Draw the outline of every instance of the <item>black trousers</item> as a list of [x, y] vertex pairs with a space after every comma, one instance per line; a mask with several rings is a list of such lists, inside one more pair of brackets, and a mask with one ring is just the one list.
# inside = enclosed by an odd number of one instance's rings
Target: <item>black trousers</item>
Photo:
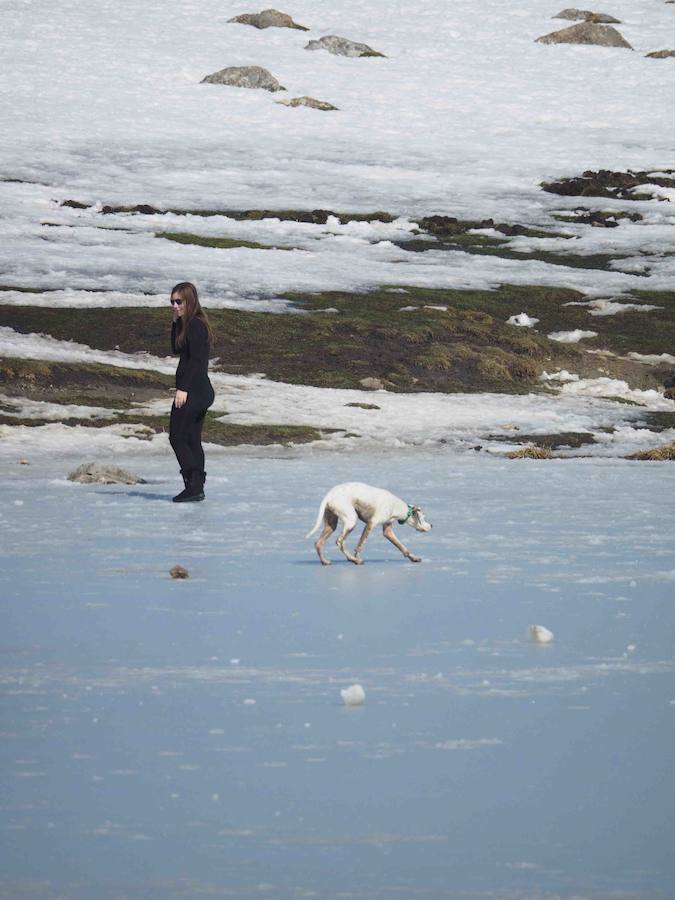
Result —
[[202, 396], [189, 393], [187, 401], [182, 407], [178, 408], [174, 404], [171, 409], [169, 439], [182, 472], [187, 474], [194, 469], [204, 473], [204, 453], [201, 441], [204, 419], [208, 408], [213, 402], [213, 393], [209, 396]]

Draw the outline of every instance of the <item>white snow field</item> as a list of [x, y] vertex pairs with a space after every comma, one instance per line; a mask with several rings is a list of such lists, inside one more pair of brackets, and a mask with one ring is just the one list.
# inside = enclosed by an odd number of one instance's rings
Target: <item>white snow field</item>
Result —
[[[0, 203], [0, 262], [4, 284], [66, 292], [48, 299], [66, 306], [83, 302], [73, 291], [106, 291], [91, 297], [91, 305], [126, 302], [118, 296], [149, 292], [148, 304], [189, 273], [209, 305], [247, 305], [285, 290], [361, 289], [384, 283], [486, 288], [503, 282], [568, 286], [592, 295], [619, 294], [638, 287], [670, 288], [674, 272], [671, 196], [644, 202], [564, 197], [542, 192], [540, 182], [599, 168], [659, 171], [672, 166], [675, 64], [644, 57], [673, 35], [675, 10], [659, 0], [612, 0], [612, 11], [635, 50], [582, 46], [544, 46], [534, 39], [563, 25], [555, 0], [518, 0], [514, 3], [428, 0], [412, 3], [294, 0], [290, 11], [310, 32], [227, 24], [228, 18], [248, 9], [247, 3], [185, 0], [41, 4], [7, 0], [0, 9], [5, 78], [0, 100]], [[621, 255], [609, 271], [449, 252], [407, 253], [390, 242], [409, 233], [410, 217], [431, 213], [543, 226], [563, 237], [511, 239], [512, 249]], [[332, 209], [342, 212], [384, 210], [402, 218], [393, 224], [302, 225], [278, 221], [250, 222], [177, 216], [101, 216], [101, 205], [141, 203], [177, 209]], [[289, 91], [276, 93], [200, 83], [203, 77], [225, 66], [258, 65], [268, 68]], [[250, 239], [295, 250], [218, 249], [180, 245], [152, 238], [154, 232], [172, 230]], [[303, 49], [308, 40], [332, 33], [367, 42], [387, 57], [349, 59]], [[616, 229], [594, 228], [551, 218], [579, 206], [642, 213], [642, 222], [621, 221]], [[330, 100], [339, 112], [279, 106], [275, 100], [304, 94]], [[65, 198], [98, 205], [86, 211], [58, 208]]]
[[[675, 867], [672, 854], [675, 720], [673, 467], [613, 460], [511, 461], [419, 450], [361, 456], [305, 451], [210, 452], [206, 502], [179, 507], [168, 501], [178, 482], [168, 448], [163, 457], [129, 454], [123, 465], [150, 480], [136, 487], [75, 485], [64, 478], [84, 457], [33, 454], [27, 467], [4, 459], [0, 549], [2, 729], [0, 780], [2, 813], [0, 896], [84, 900], [232, 897], [352, 897], [641, 898], [674, 895]], [[424, 535], [399, 525], [397, 531], [424, 561], [410, 565], [376, 532], [365, 545], [365, 565], [357, 568], [326, 546], [334, 566], [321, 568], [307, 533], [327, 486], [353, 478], [381, 484], [423, 507], [434, 530]], [[361, 684], [367, 703], [346, 707], [340, 691]], [[536, 644], [527, 632], [535, 622], [555, 633], [552, 643]], [[189, 570], [189, 580], [173, 581], [168, 571], [177, 563]]]

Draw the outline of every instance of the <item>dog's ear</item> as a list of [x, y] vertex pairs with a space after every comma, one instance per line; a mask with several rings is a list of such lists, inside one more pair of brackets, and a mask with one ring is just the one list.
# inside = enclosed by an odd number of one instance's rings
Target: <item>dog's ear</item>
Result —
[[421, 507], [417, 506], [414, 506], [412, 507], [413, 513], [418, 513], [421, 511]]

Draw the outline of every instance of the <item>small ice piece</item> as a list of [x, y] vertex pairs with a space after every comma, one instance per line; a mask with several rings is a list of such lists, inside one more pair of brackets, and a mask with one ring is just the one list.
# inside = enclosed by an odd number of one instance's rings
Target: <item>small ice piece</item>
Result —
[[359, 706], [364, 704], [366, 697], [364, 688], [359, 684], [354, 684], [340, 691], [342, 698], [346, 706]]
[[251, 706], [256, 704], [256, 700], [252, 698], [247, 698], [243, 701], [244, 705], [248, 705]]
[[228, 662], [232, 665], [239, 665], [240, 661], [240, 659], [238, 658], [231, 658]]
[[538, 643], [548, 643], [552, 641], [555, 635], [547, 627], [540, 625], [530, 625], [528, 631], [529, 639]]
[[523, 327], [532, 327], [537, 324], [540, 320], [534, 317], [530, 317], [526, 312], [522, 312], [519, 314], [510, 316], [507, 320], [507, 324]]

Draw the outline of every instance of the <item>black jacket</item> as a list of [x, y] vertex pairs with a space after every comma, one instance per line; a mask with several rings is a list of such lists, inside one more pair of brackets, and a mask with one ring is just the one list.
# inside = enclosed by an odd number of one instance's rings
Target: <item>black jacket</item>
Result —
[[180, 324], [177, 320], [172, 323], [171, 340], [172, 353], [180, 355], [175, 381], [176, 389], [189, 393], [208, 394], [212, 389], [208, 376], [208, 361], [209, 357], [208, 334], [206, 326], [200, 319], [192, 318], [189, 322], [185, 341], [179, 349], [176, 344]]

